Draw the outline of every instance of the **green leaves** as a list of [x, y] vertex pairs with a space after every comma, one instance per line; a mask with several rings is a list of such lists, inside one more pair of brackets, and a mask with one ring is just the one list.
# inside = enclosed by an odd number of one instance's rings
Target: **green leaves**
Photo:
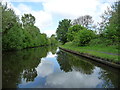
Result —
[[22, 28], [19, 27], [19, 29], [17, 25], [15, 25], [7, 32], [8, 33], [4, 35], [2, 39], [3, 41], [3, 49], [10, 50], [14, 50], [21, 49], [22, 48], [23, 38], [24, 37], [23, 34]]
[[82, 27], [84, 26], [78, 25], [73, 25], [75, 26], [71, 26], [68, 30], [67, 35], [67, 40], [69, 41], [73, 41], [74, 39], [75, 34], [79, 31], [86, 28]]
[[22, 22], [21, 24], [18, 18], [14, 12], [14, 11], [8, 8], [7, 9], [7, 5], [2, 5], [2, 15], [3, 13], [2, 20], [3, 18], [2, 23], [3, 24], [2, 31], [3, 34], [1, 35], [3, 36], [2, 41], [3, 44], [2, 45], [3, 50], [17, 50], [25, 48], [39, 46], [46, 45], [50, 44], [47, 42], [49, 42], [47, 37], [46, 34], [41, 34], [39, 28], [35, 26], [34, 27], [35, 21], [35, 17], [30, 14], [24, 14], [22, 17]]
[[63, 19], [65, 20], [60, 21], [56, 32], [57, 34], [57, 39], [64, 44], [65, 43], [67, 42], [67, 35], [68, 29], [71, 25], [71, 22], [70, 24], [71, 20], [67, 19]]
[[32, 14], [24, 14], [22, 17], [23, 26], [26, 26], [31, 25], [31, 26], [35, 24], [35, 18], [36, 17], [32, 16]]
[[78, 46], [84, 46], [88, 44], [92, 38], [96, 37], [95, 36], [94, 32], [90, 30], [84, 29], [82, 30], [81, 30], [77, 33], [76, 34], [74, 37], [74, 38], [73, 42]]

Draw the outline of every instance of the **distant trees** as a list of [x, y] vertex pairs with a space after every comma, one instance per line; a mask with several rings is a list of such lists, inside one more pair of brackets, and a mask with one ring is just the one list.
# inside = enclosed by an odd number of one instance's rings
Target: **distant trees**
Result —
[[[58, 25], [57, 32], [56, 30], [58, 40], [64, 44], [65, 43], [69, 41], [69, 42], [73, 42], [75, 45], [79, 46], [83, 46], [88, 44], [91, 40], [92, 39], [95, 37], [95, 33], [93, 31], [86, 28], [88, 26], [90, 22], [86, 20], [85, 22], [83, 21], [84, 22], [84, 26], [81, 25], [79, 21], [78, 23], [80, 24], [77, 24], [77, 21], [75, 25], [71, 25], [71, 20], [65, 19], [60, 22], [59, 23], [59, 27]], [[85, 19], [88, 19], [87, 16], [85, 16]], [[79, 18], [78, 20], [80, 20]], [[85, 25], [86, 27], [84, 27]]]
[[56, 32], [57, 36], [57, 39], [64, 44], [65, 43], [67, 42], [67, 35], [68, 29], [71, 25], [71, 20], [69, 19], [65, 19], [61, 21], [60, 21]]
[[[95, 35], [96, 34], [92, 31], [87, 29], [90, 23], [92, 23], [92, 18], [88, 15], [85, 16], [78, 19], [77, 18], [77, 22], [76, 20], [74, 24], [76, 24], [72, 26], [71, 24], [71, 20], [65, 19], [61, 21], [60, 21], [58, 26], [57, 31], [56, 30], [58, 40], [64, 44], [65, 43], [68, 41], [74, 42], [76, 45], [81, 46], [88, 44], [90, 41]], [[82, 18], [84, 19], [81, 19]], [[84, 25], [81, 25], [82, 24]]]
[[74, 25], [79, 24], [77, 25], [81, 25], [87, 28], [88, 29], [90, 29], [91, 28], [93, 23], [92, 16], [88, 15], [84, 15], [86, 16], [81, 16], [78, 18], [73, 20], [72, 24]]
[[58, 43], [58, 42], [56, 37], [53, 33], [50, 38], [50, 42], [51, 40], [50, 44], [53, 45], [57, 45]]

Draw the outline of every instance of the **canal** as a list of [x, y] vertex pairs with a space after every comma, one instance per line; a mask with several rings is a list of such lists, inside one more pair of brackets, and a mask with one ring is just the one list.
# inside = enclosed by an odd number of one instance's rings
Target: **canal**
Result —
[[118, 70], [107, 66], [79, 56], [69, 53], [59, 49], [59, 48], [54, 46], [52, 47], [43, 47], [28, 49], [23, 50], [14, 52], [3, 52], [2, 59], [2, 87], [5, 88], [109, 88], [120, 87], [120, 81], [119, 76], [120, 74]]

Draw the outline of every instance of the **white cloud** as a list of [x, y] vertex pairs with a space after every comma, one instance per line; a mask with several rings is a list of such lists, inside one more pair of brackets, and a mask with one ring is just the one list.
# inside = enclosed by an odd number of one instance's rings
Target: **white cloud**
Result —
[[58, 88], [62, 88], [60, 87], [65, 88], [94, 88], [99, 84], [102, 82], [97, 76], [93, 74], [91, 75], [86, 75], [76, 71], [71, 71], [73, 72], [69, 72], [65, 73], [65, 72], [54, 73], [48, 76], [46, 80], [46, 85], [50, 86], [51, 87]]
[[46, 58], [53, 58], [57, 56], [55, 53], [54, 55], [50, 52], [49, 52]]
[[87, 14], [89, 12], [95, 11], [97, 5], [97, 1], [95, 0], [53, 0], [50, 2], [43, 3], [43, 4], [45, 11], [47, 11], [51, 13], [65, 17], [69, 17], [67, 18], [72, 17], [78, 17], [78, 16]]
[[49, 37], [53, 34], [55, 34], [56, 30], [44, 30], [43, 33], [46, 33]]
[[54, 68], [54, 63], [51, 61], [46, 60], [42, 59], [40, 64], [39, 65], [36, 69], [39, 76], [44, 77], [50, 75], [52, 72], [53, 74]]
[[51, 0], [51, 2], [45, 2], [43, 3], [44, 9], [47, 12], [51, 13], [53, 15], [62, 17], [61, 18], [61, 19], [65, 18], [69, 18], [73, 20], [74, 19], [79, 17], [80, 16], [86, 15], [90, 15], [92, 16], [94, 21], [95, 21], [95, 23], [100, 21], [101, 20], [100, 16], [104, 11], [105, 9], [106, 11], [107, 7], [108, 7], [116, 0]]

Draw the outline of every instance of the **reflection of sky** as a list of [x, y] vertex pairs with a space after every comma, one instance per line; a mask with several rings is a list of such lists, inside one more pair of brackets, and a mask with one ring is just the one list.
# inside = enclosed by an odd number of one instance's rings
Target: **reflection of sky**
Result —
[[59, 88], [57, 87], [61, 88], [59, 87], [68, 88], [93, 88], [97, 86], [101, 81], [102, 80], [97, 79], [99, 78], [93, 75], [86, 75], [76, 71], [71, 71], [73, 72], [64, 73], [66, 72], [54, 73], [52, 74], [47, 77], [46, 81], [47, 85], [51, 86], [52, 87], [56, 87]]
[[36, 69], [38, 75], [34, 80], [34, 82], [26, 82], [23, 80], [21, 80], [21, 84], [19, 84], [19, 87], [22, 88], [48, 88], [46, 87], [53, 88], [90, 88], [101, 87], [102, 82], [103, 81], [98, 78], [99, 76], [100, 68], [96, 67], [95, 68], [93, 71], [94, 72], [90, 75], [82, 74], [81, 72], [73, 70], [72, 72], [67, 72], [67, 73], [60, 70], [60, 67], [56, 59], [56, 56], [58, 55], [54, 54], [54, 55], [50, 52], [49, 52], [46, 58], [42, 58], [41, 61], [41, 62]]

